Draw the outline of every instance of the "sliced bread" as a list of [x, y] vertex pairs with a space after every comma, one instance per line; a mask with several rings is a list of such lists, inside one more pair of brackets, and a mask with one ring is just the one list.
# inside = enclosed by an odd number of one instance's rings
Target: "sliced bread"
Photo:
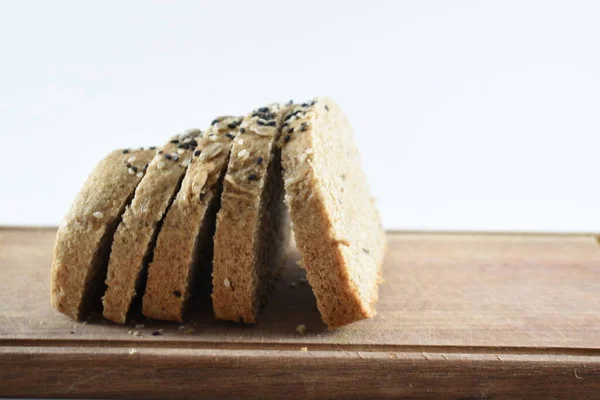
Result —
[[374, 201], [370, 196], [366, 177], [362, 170], [359, 154], [348, 119], [336, 103], [331, 98], [321, 97], [310, 102], [294, 106], [286, 112], [281, 139], [285, 200], [290, 212], [296, 243], [301, 255], [301, 265], [307, 270], [307, 278], [314, 292], [323, 321], [332, 329], [374, 315], [380, 279], [380, 271], [386, 245], [386, 239]]
[[214, 240], [212, 303], [216, 318], [238, 322], [255, 323], [260, 305], [265, 302], [270, 287], [283, 261], [288, 247], [289, 221], [283, 199], [283, 183], [281, 175], [280, 151], [277, 145], [284, 108], [277, 104], [257, 109], [243, 119], [239, 136], [234, 140], [232, 151], [224, 181]]
[[82, 187], [58, 230], [54, 248], [51, 275], [51, 303], [57, 310], [75, 319], [80, 319], [86, 316], [92, 303], [101, 297], [110, 248], [115, 230], [126, 206], [131, 199], [137, 186], [144, 175], [145, 168], [155, 154], [155, 149], [141, 150], [124, 149], [111, 152], [97, 165]]
[[114, 236], [106, 279], [107, 289], [103, 298], [104, 316], [108, 319], [118, 323], [124, 323], [134, 298], [143, 291], [147, 264], [152, 258], [152, 252], [163, 218], [180, 186], [182, 180], [197, 145], [200, 134], [200, 130], [190, 130], [184, 134], [175, 136], [158, 152], [148, 166], [146, 174], [136, 189], [133, 199], [125, 212]]
[[181, 321], [188, 301], [192, 294], [196, 276], [203, 273], [208, 276], [212, 254], [212, 236], [214, 232], [215, 216], [219, 206], [223, 176], [226, 168], [232, 143], [238, 130], [241, 118], [237, 117], [222, 117], [214, 120], [201, 141], [186, 174], [180, 189], [165, 219], [157, 241], [154, 257], [149, 267], [147, 284], [143, 298], [142, 311], [145, 316], [155, 319]]

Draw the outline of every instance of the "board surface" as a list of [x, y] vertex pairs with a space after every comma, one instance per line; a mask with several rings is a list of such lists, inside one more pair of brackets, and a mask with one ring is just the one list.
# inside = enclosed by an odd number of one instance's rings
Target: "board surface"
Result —
[[[478, 234], [390, 233], [377, 316], [330, 332], [322, 323], [309, 286], [303, 282], [303, 271], [295, 265], [299, 255], [293, 250], [281, 280], [255, 326], [214, 321], [208, 304], [196, 305], [186, 325], [140, 319], [123, 327], [95, 317], [84, 324], [73, 321], [52, 309], [49, 299], [49, 277], [55, 229], [2, 228], [0, 234], [0, 396], [132, 398], [211, 398], [228, 395], [238, 398], [412, 397], [417, 398], [600, 398], [600, 244], [594, 236]], [[297, 325], [307, 326], [304, 335], [296, 331]]]

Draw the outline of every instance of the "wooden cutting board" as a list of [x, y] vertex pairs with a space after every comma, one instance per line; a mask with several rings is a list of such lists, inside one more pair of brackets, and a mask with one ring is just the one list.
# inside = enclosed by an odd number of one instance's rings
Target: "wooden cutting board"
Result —
[[[594, 236], [390, 233], [377, 317], [329, 332], [321, 322], [310, 287], [301, 281], [302, 271], [295, 265], [299, 255], [293, 251], [283, 278], [255, 327], [214, 321], [208, 305], [199, 306], [190, 317], [194, 320], [182, 328], [177, 324], [143, 320], [121, 327], [96, 317], [86, 323], [77, 323], [51, 309], [49, 298], [49, 274], [55, 229], [0, 229], [0, 396], [134, 398], [353, 398], [357, 397], [380, 398], [404, 396], [412, 398], [600, 398], [600, 244]], [[304, 335], [295, 330], [301, 323], [307, 327]]]

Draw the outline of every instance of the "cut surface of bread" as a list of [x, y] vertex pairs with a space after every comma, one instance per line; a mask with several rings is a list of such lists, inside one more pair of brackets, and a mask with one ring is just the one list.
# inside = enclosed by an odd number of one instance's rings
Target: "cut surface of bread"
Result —
[[205, 131], [182, 183], [181, 187], [174, 200], [165, 219], [160, 233], [158, 237], [153, 259], [149, 267], [146, 289], [143, 297], [142, 312], [147, 317], [163, 320], [182, 321], [187, 303], [194, 292], [197, 275], [209, 276], [212, 256], [212, 237], [214, 233], [215, 217], [219, 207], [223, 175], [227, 166], [231, 147], [241, 121], [240, 117], [221, 117], [214, 120], [210, 127]]
[[293, 106], [286, 114], [284, 120], [286, 125], [281, 134], [282, 161], [286, 203], [290, 212], [295, 239], [301, 255], [301, 265], [307, 270], [307, 278], [313, 290], [323, 321], [332, 328], [373, 316], [377, 299], [381, 267], [386, 245], [385, 235], [374, 201], [370, 196], [366, 177], [361, 168], [361, 162], [348, 119], [336, 103], [328, 97], [320, 97], [310, 102]]
[[179, 188], [181, 181], [190, 162], [201, 134], [199, 130], [191, 130], [183, 134], [172, 137], [164, 147], [158, 151], [148, 166], [146, 174], [136, 189], [130, 205], [126, 208], [121, 221], [116, 231], [112, 245], [106, 279], [107, 289], [103, 298], [103, 315], [108, 319], [118, 323], [124, 323], [132, 303], [136, 296], [142, 292], [145, 281], [147, 266], [152, 257], [156, 236], [160, 230], [162, 220]]
[[276, 103], [256, 110], [244, 118], [239, 135], [234, 141], [224, 182], [214, 241], [212, 303], [216, 318], [238, 322], [255, 323], [260, 305], [265, 302], [272, 284], [284, 259], [288, 247], [289, 221], [283, 199], [283, 183], [281, 175], [280, 150], [277, 145], [284, 108]]
[[115, 230], [126, 206], [132, 198], [135, 190], [145, 173], [145, 168], [155, 154], [155, 150], [132, 150], [126, 149], [111, 152], [97, 165], [82, 187], [58, 230], [55, 242], [51, 275], [51, 303], [57, 310], [75, 319], [80, 319], [86, 316], [92, 303], [101, 297], [110, 248]]

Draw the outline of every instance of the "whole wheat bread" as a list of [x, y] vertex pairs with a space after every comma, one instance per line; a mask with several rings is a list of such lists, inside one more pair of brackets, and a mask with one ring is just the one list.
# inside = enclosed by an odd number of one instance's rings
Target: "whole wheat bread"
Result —
[[133, 300], [143, 291], [147, 264], [152, 258], [156, 236], [160, 230], [161, 222], [179, 187], [196, 147], [200, 132], [196, 130], [191, 130], [185, 134], [172, 137], [155, 156], [148, 166], [147, 172], [135, 191], [133, 200], [126, 210], [114, 236], [106, 279], [107, 289], [103, 299], [103, 314], [106, 318], [118, 323], [124, 323]]
[[281, 137], [285, 200], [290, 212], [296, 243], [301, 255], [301, 263], [307, 272], [307, 278], [314, 292], [323, 321], [332, 328], [373, 316], [378, 295], [380, 272], [386, 244], [385, 234], [373, 199], [370, 197], [366, 177], [361, 168], [361, 162], [348, 119], [336, 103], [331, 98], [321, 97], [310, 102], [294, 106], [287, 112]]
[[289, 223], [283, 199], [283, 183], [281, 175], [280, 150], [277, 145], [284, 108], [277, 104], [257, 109], [243, 119], [239, 135], [233, 144], [232, 153], [224, 180], [221, 207], [218, 213], [216, 232], [214, 237], [213, 282], [212, 302], [215, 315], [218, 319], [255, 323], [260, 305], [265, 302], [272, 284], [283, 262], [288, 247]]
[[75, 319], [81, 319], [88, 313], [90, 305], [99, 298], [102, 292], [110, 248], [115, 230], [126, 206], [131, 199], [137, 186], [144, 175], [145, 168], [154, 155], [155, 149], [135, 150], [124, 149], [111, 152], [97, 165], [82, 187], [58, 230], [55, 242], [51, 275], [51, 303], [57, 310]]
[[153, 260], [149, 267], [146, 289], [143, 299], [142, 311], [144, 315], [155, 319], [181, 321], [184, 315], [186, 305], [192, 295], [196, 276], [200, 274], [209, 275], [212, 255], [212, 236], [214, 232], [215, 216], [219, 206], [222, 180], [226, 168], [232, 142], [238, 129], [241, 117], [221, 117], [214, 120], [201, 141], [186, 174], [180, 189], [166, 217], [158, 238]]

